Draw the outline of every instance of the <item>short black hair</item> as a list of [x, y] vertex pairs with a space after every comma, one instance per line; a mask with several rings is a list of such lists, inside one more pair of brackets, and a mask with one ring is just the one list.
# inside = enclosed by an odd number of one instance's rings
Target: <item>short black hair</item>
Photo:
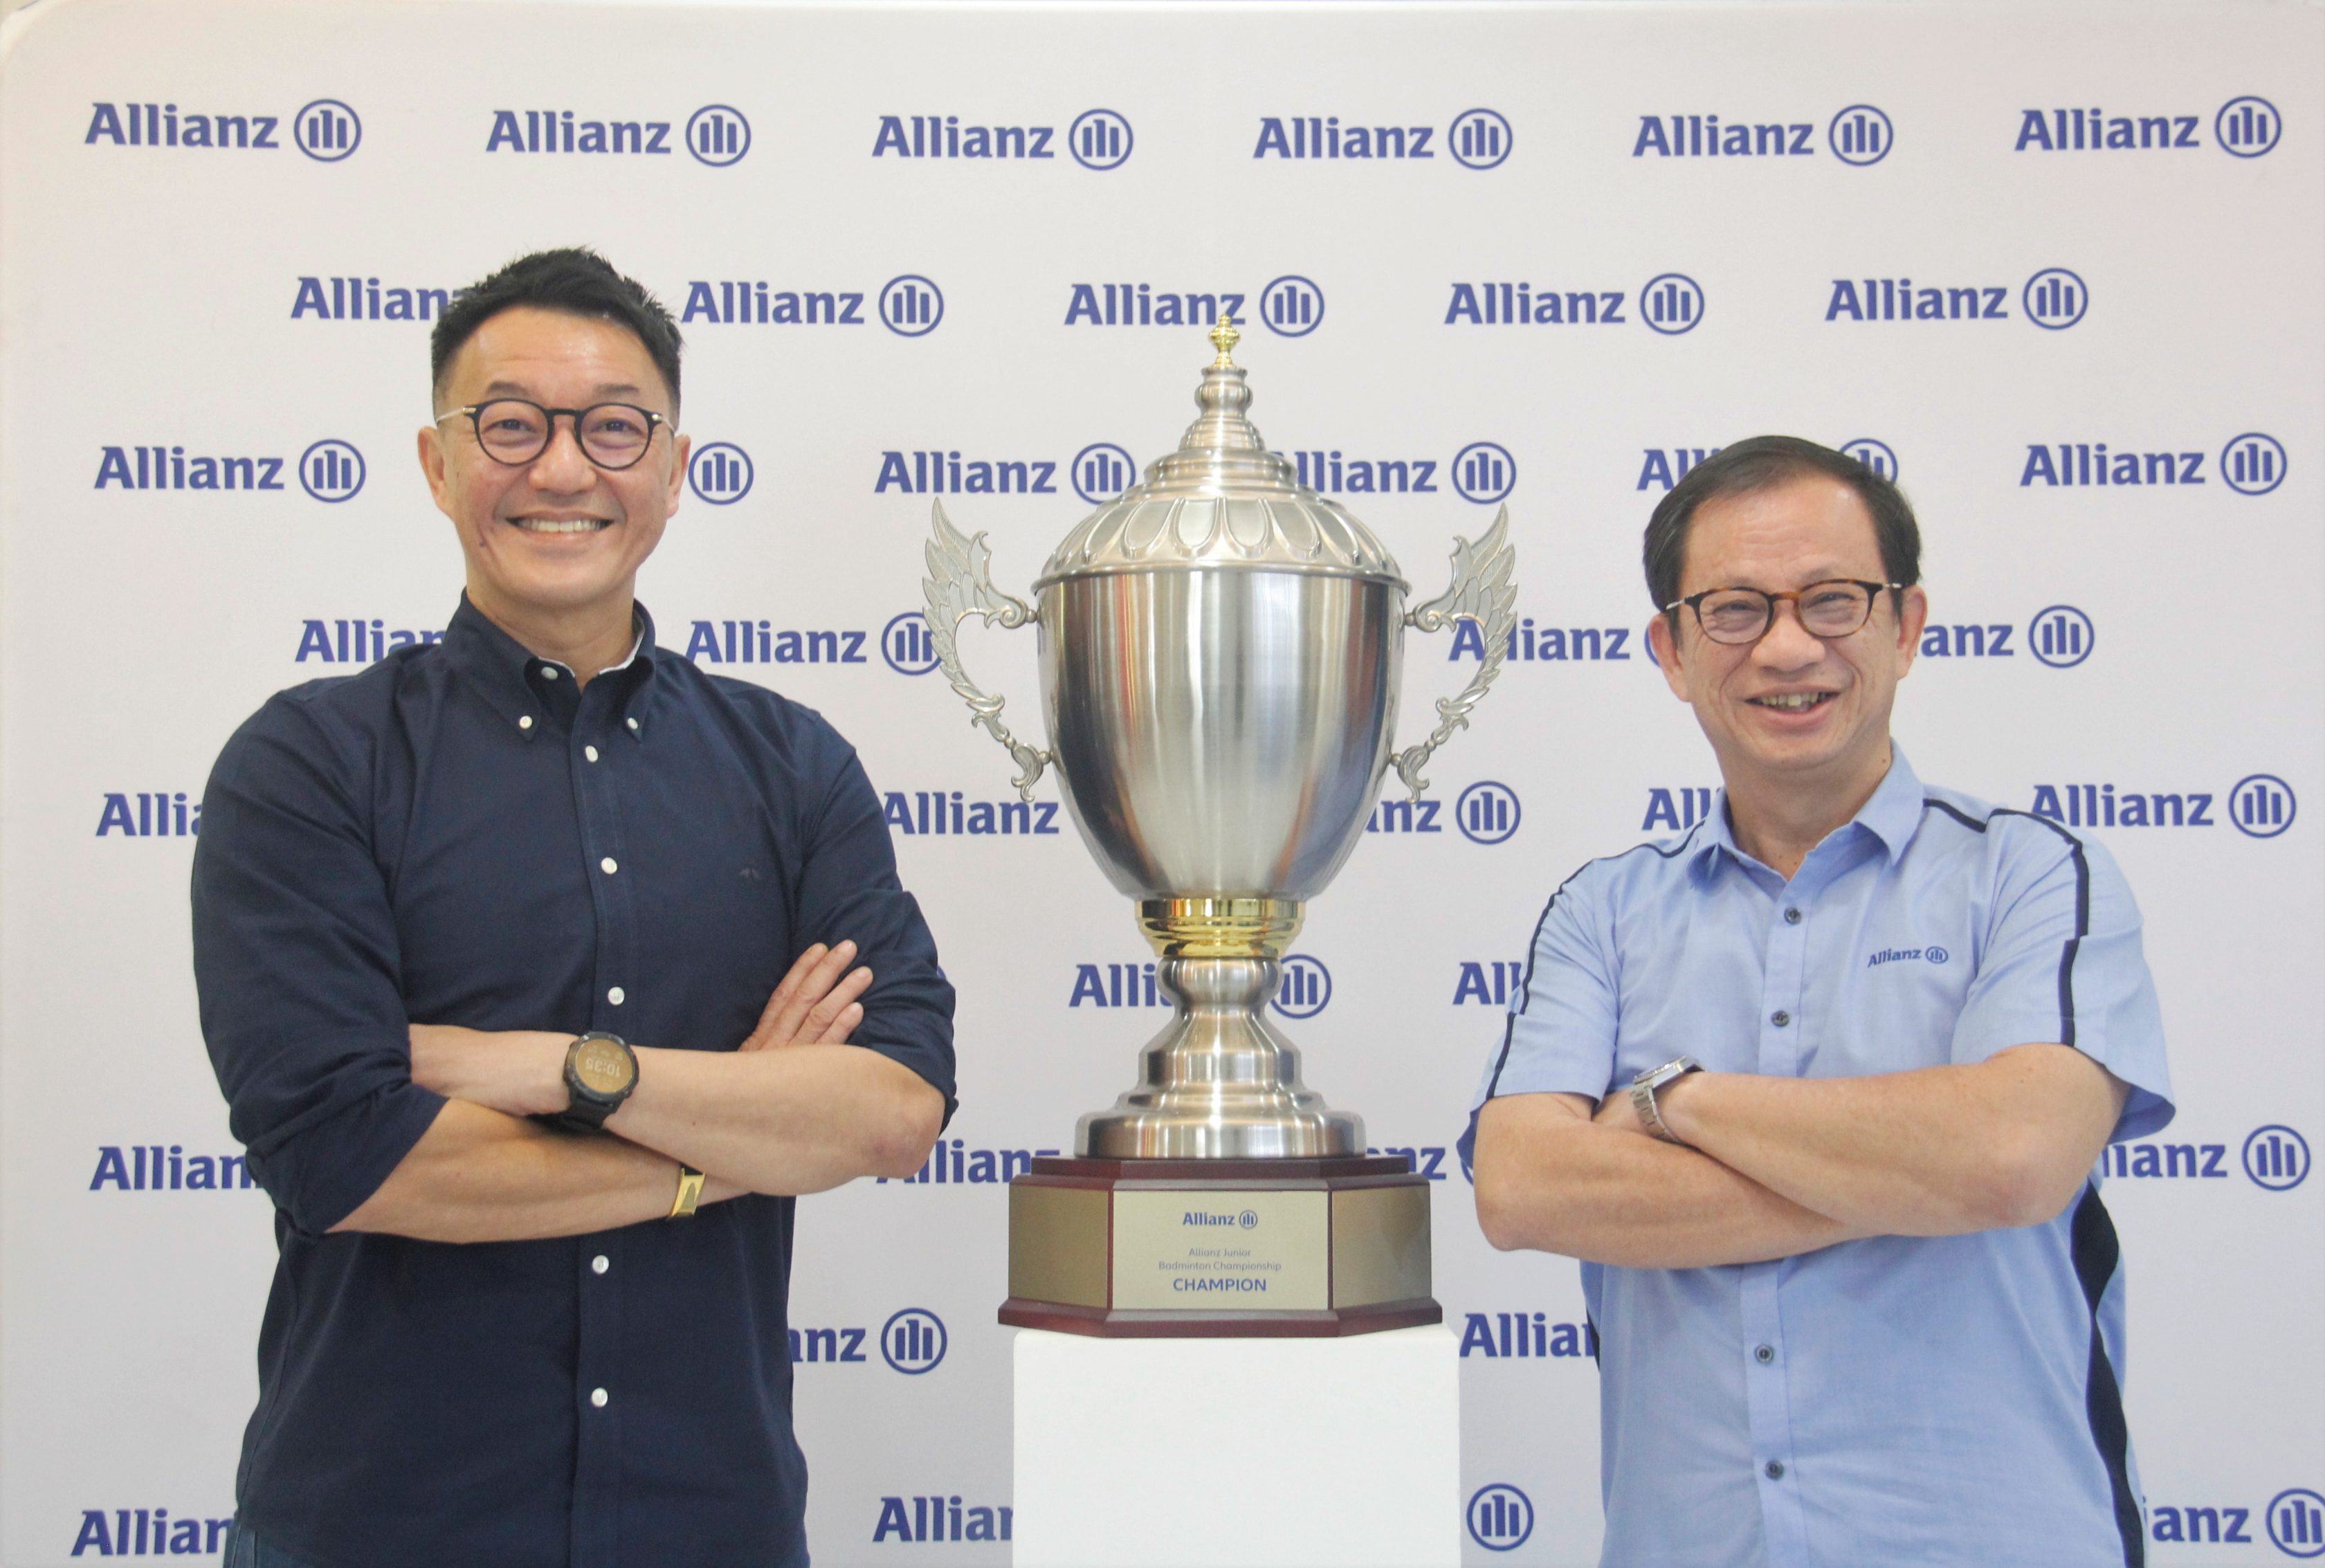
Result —
[[1909, 503], [1893, 481], [1848, 454], [1796, 437], [1757, 436], [1723, 448], [1690, 469], [1654, 508], [1644, 537], [1643, 561], [1648, 589], [1658, 612], [1680, 598], [1685, 548], [1693, 515], [1707, 500], [1759, 491], [1807, 474], [1824, 474], [1846, 483], [1860, 498], [1871, 517], [1887, 582], [1911, 587], [1919, 581], [1921, 543], [1918, 526]]
[[431, 389], [440, 393], [447, 369], [461, 347], [491, 318], [511, 308], [532, 307], [606, 320], [629, 330], [645, 348], [669, 389], [673, 422], [678, 413], [681, 336], [669, 311], [640, 283], [621, 274], [603, 257], [588, 248], [569, 247], [533, 252], [510, 262], [459, 294], [440, 317], [431, 333]]

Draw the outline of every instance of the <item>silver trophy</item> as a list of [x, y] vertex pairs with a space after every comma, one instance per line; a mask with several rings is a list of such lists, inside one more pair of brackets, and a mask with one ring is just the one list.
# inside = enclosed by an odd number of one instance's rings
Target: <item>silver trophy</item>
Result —
[[[1012, 1322], [1097, 1332], [1341, 1332], [1436, 1319], [1428, 1294], [1426, 1191], [1402, 1159], [1367, 1158], [1361, 1117], [1330, 1108], [1301, 1081], [1298, 1050], [1263, 1016], [1307, 902], [1327, 886], [1359, 840], [1388, 768], [1418, 797], [1430, 756], [1468, 719], [1503, 663], [1515, 599], [1505, 507], [1478, 543], [1456, 539], [1451, 585], [1435, 600], [1407, 609], [1408, 585], [1380, 541], [1340, 505], [1306, 487], [1245, 416], [1252, 395], [1230, 353], [1239, 335], [1224, 319], [1181, 444], [1068, 534], [1033, 585], [1038, 608], [994, 588], [984, 534], [965, 538], [937, 504], [925, 586], [927, 620], [941, 667], [973, 716], [1014, 758], [1021, 795], [1054, 765], [1069, 812], [1113, 885], [1133, 899], [1175, 1015], [1142, 1051], [1140, 1081], [1109, 1109], [1079, 1118], [1076, 1160], [1044, 1160], [1012, 1188]], [[1132, 1229], [1121, 1203], [1102, 1213], [1090, 1193], [1220, 1192], [1238, 1193], [1314, 1192], [1390, 1216], [1385, 1273], [1354, 1289], [1404, 1293], [1369, 1302], [1350, 1300], [1331, 1277], [1292, 1290], [1277, 1266], [1269, 1289], [1189, 1287], [1201, 1262], [1159, 1260], [1158, 1280], [1135, 1277], [1151, 1259], [1140, 1252], [1100, 1290], [1094, 1272]], [[964, 667], [955, 632], [972, 615], [1006, 628], [1037, 625], [1048, 750], [1021, 741], [1003, 721], [1004, 698], [981, 690]], [[1439, 632], [1465, 618], [1478, 624], [1484, 655], [1465, 691], [1437, 702], [1438, 722], [1423, 741], [1393, 749], [1403, 628]], [[1311, 1226], [1330, 1275], [1335, 1250], [1365, 1250], [1335, 1212]], [[1263, 1212], [1238, 1200], [1226, 1210], [1242, 1230], [1257, 1230]]]

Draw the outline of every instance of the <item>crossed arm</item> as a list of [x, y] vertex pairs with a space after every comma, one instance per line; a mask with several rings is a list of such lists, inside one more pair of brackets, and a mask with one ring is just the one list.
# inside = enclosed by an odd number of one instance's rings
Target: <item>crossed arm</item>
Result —
[[810, 947], [772, 996], [752, 1035], [735, 1052], [640, 1047], [637, 1088], [597, 1137], [566, 1135], [528, 1118], [566, 1108], [562, 1067], [570, 1035], [546, 1032], [484, 1032], [442, 1025], [412, 1025], [412, 1081], [449, 1099], [427, 1131], [375, 1192], [333, 1229], [384, 1232], [440, 1241], [514, 1240], [583, 1233], [662, 1218], [672, 1210], [681, 1163], [706, 1173], [703, 1204], [752, 1192], [792, 1194], [826, 1190], [863, 1174], [910, 1175], [925, 1158], [943, 1118], [943, 1095], [909, 1069], [883, 1054], [845, 1044], [864, 1014], [857, 998], [873, 979], [868, 969], [848, 970], [855, 944]]
[[1626, 1089], [1596, 1106], [1580, 1095], [1535, 1093], [1494, 1099], [1479, 1113], [1474, 1165], [1479, 1224], [1497, 1248], [1531, 1248], [1630, 1267], [1684, 1267], [1769, 1260], [1881, 1233], [1931, 1237], [2040, 1223], [2058, 1214], [2080, 1189], [2117, 1120], [2129, 1089], [2091, 1059], [2063, 1044], [2030, 1044], [2004, 1050], [1983, 1062], [1850, 1078], [1802, 1080], [1729, 1073], [1691, 1073], [1658, 1091], [1657, 1109], [1686, 1148], [1652, 1137], [1633, 1114]]

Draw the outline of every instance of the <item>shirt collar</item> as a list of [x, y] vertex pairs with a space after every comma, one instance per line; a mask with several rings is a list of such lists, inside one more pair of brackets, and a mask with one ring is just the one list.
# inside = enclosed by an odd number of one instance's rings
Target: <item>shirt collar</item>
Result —
[[[541, 732], [549, 712], [532, 677], [538, 668], [552, 666], [571, 675], [567, 666], [534, 655], [480, 611], [464, 592], [441, 643], [451, 663], [474, 686], [493, 710], [528, 739]], [[651, 682], [658, 653], [651, 614], [642, 603], [633, 605], [637, 635], [627, 658], [598, 673], [619, 683], [619, 710], [635, 718], [642, 701], [642, 691]]]
[[[1880, 784], [1846, 826], [1862, 827], [1879, 840], [1893, 868], [1902, 857], [1923, 818], [1924, 789], [1901, 747], [1892, 740], [1892, 762]], [[1751, 858], [1736, 845], [1732, 833], [1725, 788], [1715, 793], [1709, 818], [1700, 830], [1689, 858], [1691, 869], [1708, 872], [1711, 857], [1720, 850], [1741, 861]]]

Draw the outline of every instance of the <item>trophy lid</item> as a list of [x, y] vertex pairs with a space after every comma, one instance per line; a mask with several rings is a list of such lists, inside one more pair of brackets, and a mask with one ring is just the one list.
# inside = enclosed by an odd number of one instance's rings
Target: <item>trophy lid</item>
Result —
[[1233, 364], [1230, 351], [1241, 336], [1224, 314], [1209, 334], [1218, 356], [1206, 369], [1195, 396], [1201, 413], [1187, 430], [1177, 450], [1148, 465], [1143, 481], [1102, 506], [1070, 532], [1047, 562], [1035, 584], [1036, 591], [1061, 579], [1162, 568], [1227, 567], [1385, 579], [1410, 591], [1393, 557], [1367, 527], [1335, 501], [1298, 482], [1294, 464], [1270, 450], [1244, 413], [1252, 401], [1244, 369]]

